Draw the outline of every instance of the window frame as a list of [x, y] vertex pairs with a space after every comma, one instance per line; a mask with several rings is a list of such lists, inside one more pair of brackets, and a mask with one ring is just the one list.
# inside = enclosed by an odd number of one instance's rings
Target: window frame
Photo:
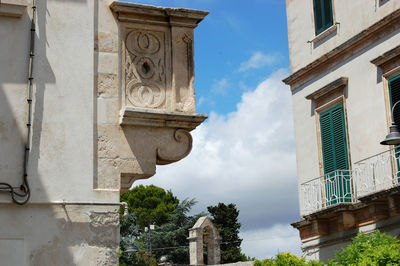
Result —
[[[313, 9], [313, 14], [314, 24], [315, 36], [319, 35], [334, 25], [335, 25], [334, 20], [334, 9], [333, 0], [314, 0], [312, 1]], [[330, 10], [330, 16], [331, 14], [330, 20], [327, 20], [326, 16], [325, 7], [325, 1], [328, 1]], [[317, 5], [320, 5], [320, 14], [317, 14]], [[321, 25], [318, 25], [318, 15], [320, 15], [321, 23]]]

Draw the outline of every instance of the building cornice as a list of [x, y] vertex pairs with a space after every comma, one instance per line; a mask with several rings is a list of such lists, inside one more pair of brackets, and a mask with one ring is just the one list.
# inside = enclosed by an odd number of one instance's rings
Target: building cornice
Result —
[[350, 57], [357, 52], [381, 39], [385, 36], [398, 29], [400, 18], [400, 9], [397, 10], [388, 15], [366, 29], [357, 34], [345, 42], [304, 67], [300, 69], [283, 80], [284, 83], [291, 86], [292, 91], [301, 85], [307, 82], [310, 78], [315, 76], [315, 74], [319, 74], [324, 72], [333, 67], [332, 66], [344, 61], [345, 59]]

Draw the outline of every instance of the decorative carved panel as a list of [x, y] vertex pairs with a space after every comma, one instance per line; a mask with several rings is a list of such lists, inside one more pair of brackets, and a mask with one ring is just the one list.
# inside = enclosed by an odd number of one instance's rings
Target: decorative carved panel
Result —
[[125, 55], [125, 71], [126, 105], [135, 107], [148, 108], [161, 108], [165, 107], [166, 89], [167, 87], [165, 69], [166, 69], [165, 56], [166, 58], [165, 32], [159, 31], [152, 31], [141, 29], [136, 29], [128, 31], [125, 41], [126, 50]]

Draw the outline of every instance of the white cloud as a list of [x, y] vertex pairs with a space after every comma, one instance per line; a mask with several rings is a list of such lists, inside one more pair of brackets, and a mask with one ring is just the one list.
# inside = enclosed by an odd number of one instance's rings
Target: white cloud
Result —
[[[298, 219], [298, 203], [295, 153], [292, 120], [291, 97], [289, 88], [280, 80], [287, 75], [287, 71], [280, 70], [270, 76], [253, 90], [244, 92], [236, 111], [225, 115], [211, 113], [208, 121], [196, 129], [193, 133], [193, 150], [188, 157], [177, 163], [157, 168], [157, 174], [148, 180], [137, 182], [137, 184], [153, 184], [170, 190], [181, 199], [187, 198], [196, 198], [199, 203], [194, 207], [193, 213], [205, 211], [207, 206], [218, 204], [218, 202], [235, 203], [240, 211], [239, 219], [242, 224], [242, 232], [248, 232], [255, 230], [266, 230], [271, 234], [282, 231], [275, 224], [288, 224]], [[264, 257], [268, 254], [276, 254], [276, 245], [266, 244], [262, 254], [252, 254], [252, 256]], [[297, 247], [298, 243], [297, 238], [286, 238], [288, 248]], [[244, 233], [244, 242], [248, 236]]]
[[224, 95], [228, 94], [227, 93], [227, 89], [231, 86], [230, 85], [229, 81], [225, 78], [223, 78], [219, 80], [214, 80], [212, 87], [212, 91], [217, 94]]
[[261, 68], [268, 65], [271, 65], [277, 62], [281, 59], [281, 55], [279, 54], [266, 54], [260, 51], [257, 51], [253, 53], [253, 55], [246, 61], [241, 63], [240, 66], [238, 70], [240, 72], [244, 72], [251, 69], [256, 69]]
[[301, 244], [298, 231], [287, 224], [276, 224], [271, 227], [264, 229], [252, 230], [241, 232], [240, 236], [243, 240], [241, 245], [243, 253], [251, 257], [256, 257], [256, 259], [263, 259], [268, 258], [275, 257], [277, 253], [290, 251], [293, 254], [300, 256], [302, 256], [300, 246]]

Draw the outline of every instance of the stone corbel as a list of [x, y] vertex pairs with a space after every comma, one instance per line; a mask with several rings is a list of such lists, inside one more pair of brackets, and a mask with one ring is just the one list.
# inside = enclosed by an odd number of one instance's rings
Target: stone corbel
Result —
[[155, 174], [156, 165], [163, 165], [176, 162], [187, 156], [190, 152], [192, 147], [192, 137], [190, 132], [203, 122], [208, 116], [195, 113], [195, 93], [193, 85], [194, 77], [194, 64], [193, 60], [194, 52], [194, 29], [198, 24], [208, 13], [204, 11], [150, 6], [123, 2], [113, 2], [110, 6], [119, 24], [120, 48], [120, 100], [121, 106], [119, 124], [122, 136], [118, 151], [118, 158], [126, 160], [127, 168], [121, 169], [121, 191], [128, 189], [135, 180], [150, 177]]
[[[179, 161], [185, 157], [190, 153], [192, 146], [192, 137], [190, 132], [203, 122], [207, 117], [207, 115], [197, 114], [176, 113], [163, 111], [142, 109], [130, 107], [127, 107], [122, 111], [120, 125], [124, 128], [132, 126], [135, 127], [148, 127], [153, 128], [153, 130], [169, 129], [164, 131], [169, 132], [173, 131], [173, 136], [166, 141], [153, 141], [158, 144], [156, 148], [156, 163], [159, 165], [164, 165]], [[172, 138], [173, 142], [170, 141]]]

